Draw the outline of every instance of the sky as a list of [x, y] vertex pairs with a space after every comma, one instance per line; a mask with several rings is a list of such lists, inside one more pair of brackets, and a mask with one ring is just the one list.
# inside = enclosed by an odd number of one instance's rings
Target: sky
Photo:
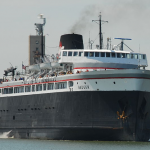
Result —
[[[45, 48], [46, 54], [50, 55], [58, 52], [58, 48], [59, 44], [60, 36], [64, 34], [75, 33], [83, 35], [84, 47], [87, 48], [89, 38], [94, 41], [93, 46], [94, 47], [99, 44], [99, 40], [98, 36], [99, 30], [98, 24], [91, 21], [94, 20], [98, 20], [99, 14], [101, 11], [102, 19], [109, 22], [102, 25], [102, 29], [104, 45], [106, 45], [106, 40], [109, 36], [112, 40], [112, 45], [116, 45], [120, 43], [120, 41], [113, 38], [131, 38], [131, 41], [124, 41], [130, 48], [136, 52], [146, 53], [150, 67], [150, 20], [149, 16], [150, 12], [150, 0], [83, 0], [24, 0], [12, 0], [14, 1], [6, 0], [1, 0], [0, 9], [0, 57], [0, 77], [2, 77], [5, 69], [11, 67], [11, 63], [14, 67], [17, 66], [18, 70], [21, 70], [22, 64], [28, 65], [29, 37], [29, 35], [35, 35], [36, 33], [34, 24], [43, 22], [37, 16], [42, 13], [46, 19], [46, 24], [44, 27], [44, 34], [46, 38]], [[150, 69], [148, 66], [147, 69]]]

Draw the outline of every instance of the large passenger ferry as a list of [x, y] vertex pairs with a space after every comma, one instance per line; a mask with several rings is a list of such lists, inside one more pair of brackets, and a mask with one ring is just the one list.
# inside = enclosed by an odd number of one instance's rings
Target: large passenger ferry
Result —
[[[11, 131], [9, 135], [15, 138], [32, 138], [58, 140], [118, 140], [141, 141], [148, 141], [150, 137], [150, 71], [144, 69], [148, 66], [146, 54], [129, 51], [123, 51], [123, 38], [120, 46], [109, 49], [101, 49], [101, 47], [96, 49], [83, 49], [83, 43], [82, 36], [77, 34], [68, 34], [60, 36], [60, 44], [59, 55], [50, 59], [45, 55], [42, 59], [42, 62], [29, 66], [26, 71], [26, 74], [15, 73], [15, 68], [11, 67], [5, 71], [5, 75], [0, 85], [0, 133]], [[11, 72], [13, 76], [7, 76]], [[100, 17], [100, 24], [101, 22], [101, 15]]]

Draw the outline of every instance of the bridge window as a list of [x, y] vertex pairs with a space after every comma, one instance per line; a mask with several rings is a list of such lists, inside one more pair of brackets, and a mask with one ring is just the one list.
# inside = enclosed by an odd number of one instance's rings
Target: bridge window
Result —
[[121, 58], [126, 58], [126, 54], [125, 53], [121, 53]]
[[83, 52], [79, 52], [79, 56], [82, 56], [83, 54]]
[[84, 56], [87, 57], [88, 57], [88, 52], [84, 52]]
[[106, 52], [106, 57], [110, 57], [110, 53]]
[[73, 57], [74, 56], [78, 56], [78, 51], [74, 51]]
[[140, 59], [142, 59], [142, 55], [140, 53], [138, 57]]
[[112, 58], [115, 58], [116, 57], [116, 53], [113, 52], [112, 54]]
[[144, 53], [143, 58], [144, 59], [146, 59], [146, 55]]
[[72, 52], [70, 50], [68, 53], [68, 56], [72, 56]]
[[131, 54], [131, 59], [134, 59], [134, 54]]
[[95, 57], [99, 57], [99, 52], [95, 52]]
[[89, 52], [89, 57], [94, 57], [94, 52]]
[[117, 58], [121, 58], [121, 57], [120, 53], [117, 53]]
[[138, 54], [135, 54], [135, 59], [138, 59]]
[[129, 60], [130, 58], [130, 54], [126, 54], [126, 56]]
[[101, 57], [105, 57], [105, 52], [101, 52]]

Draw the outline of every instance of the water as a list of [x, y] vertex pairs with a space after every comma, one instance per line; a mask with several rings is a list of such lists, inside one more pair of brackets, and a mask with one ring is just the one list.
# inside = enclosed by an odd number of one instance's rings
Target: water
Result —
[[150, 142], [111, 142], [93, 141], [60, 141], [42, 140], [35, 140], [13, 139], [0, 139], [0, 149], [3, 150], [149, 150], [150, 148]]

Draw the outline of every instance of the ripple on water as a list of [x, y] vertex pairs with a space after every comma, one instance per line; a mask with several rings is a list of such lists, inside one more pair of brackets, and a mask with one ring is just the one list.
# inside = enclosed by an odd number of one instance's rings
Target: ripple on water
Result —
[[30, 140], [20, 139], [0, 139], [0, 148], [3, 150], [128, 150], [126, 149], [133, 150], [149, 150], [150, 148], [150, 142], [122, 142], [118, 141], [113, 142], [93, 141], [61, 141], [43, 140], [34, 140], [28, 139]]

